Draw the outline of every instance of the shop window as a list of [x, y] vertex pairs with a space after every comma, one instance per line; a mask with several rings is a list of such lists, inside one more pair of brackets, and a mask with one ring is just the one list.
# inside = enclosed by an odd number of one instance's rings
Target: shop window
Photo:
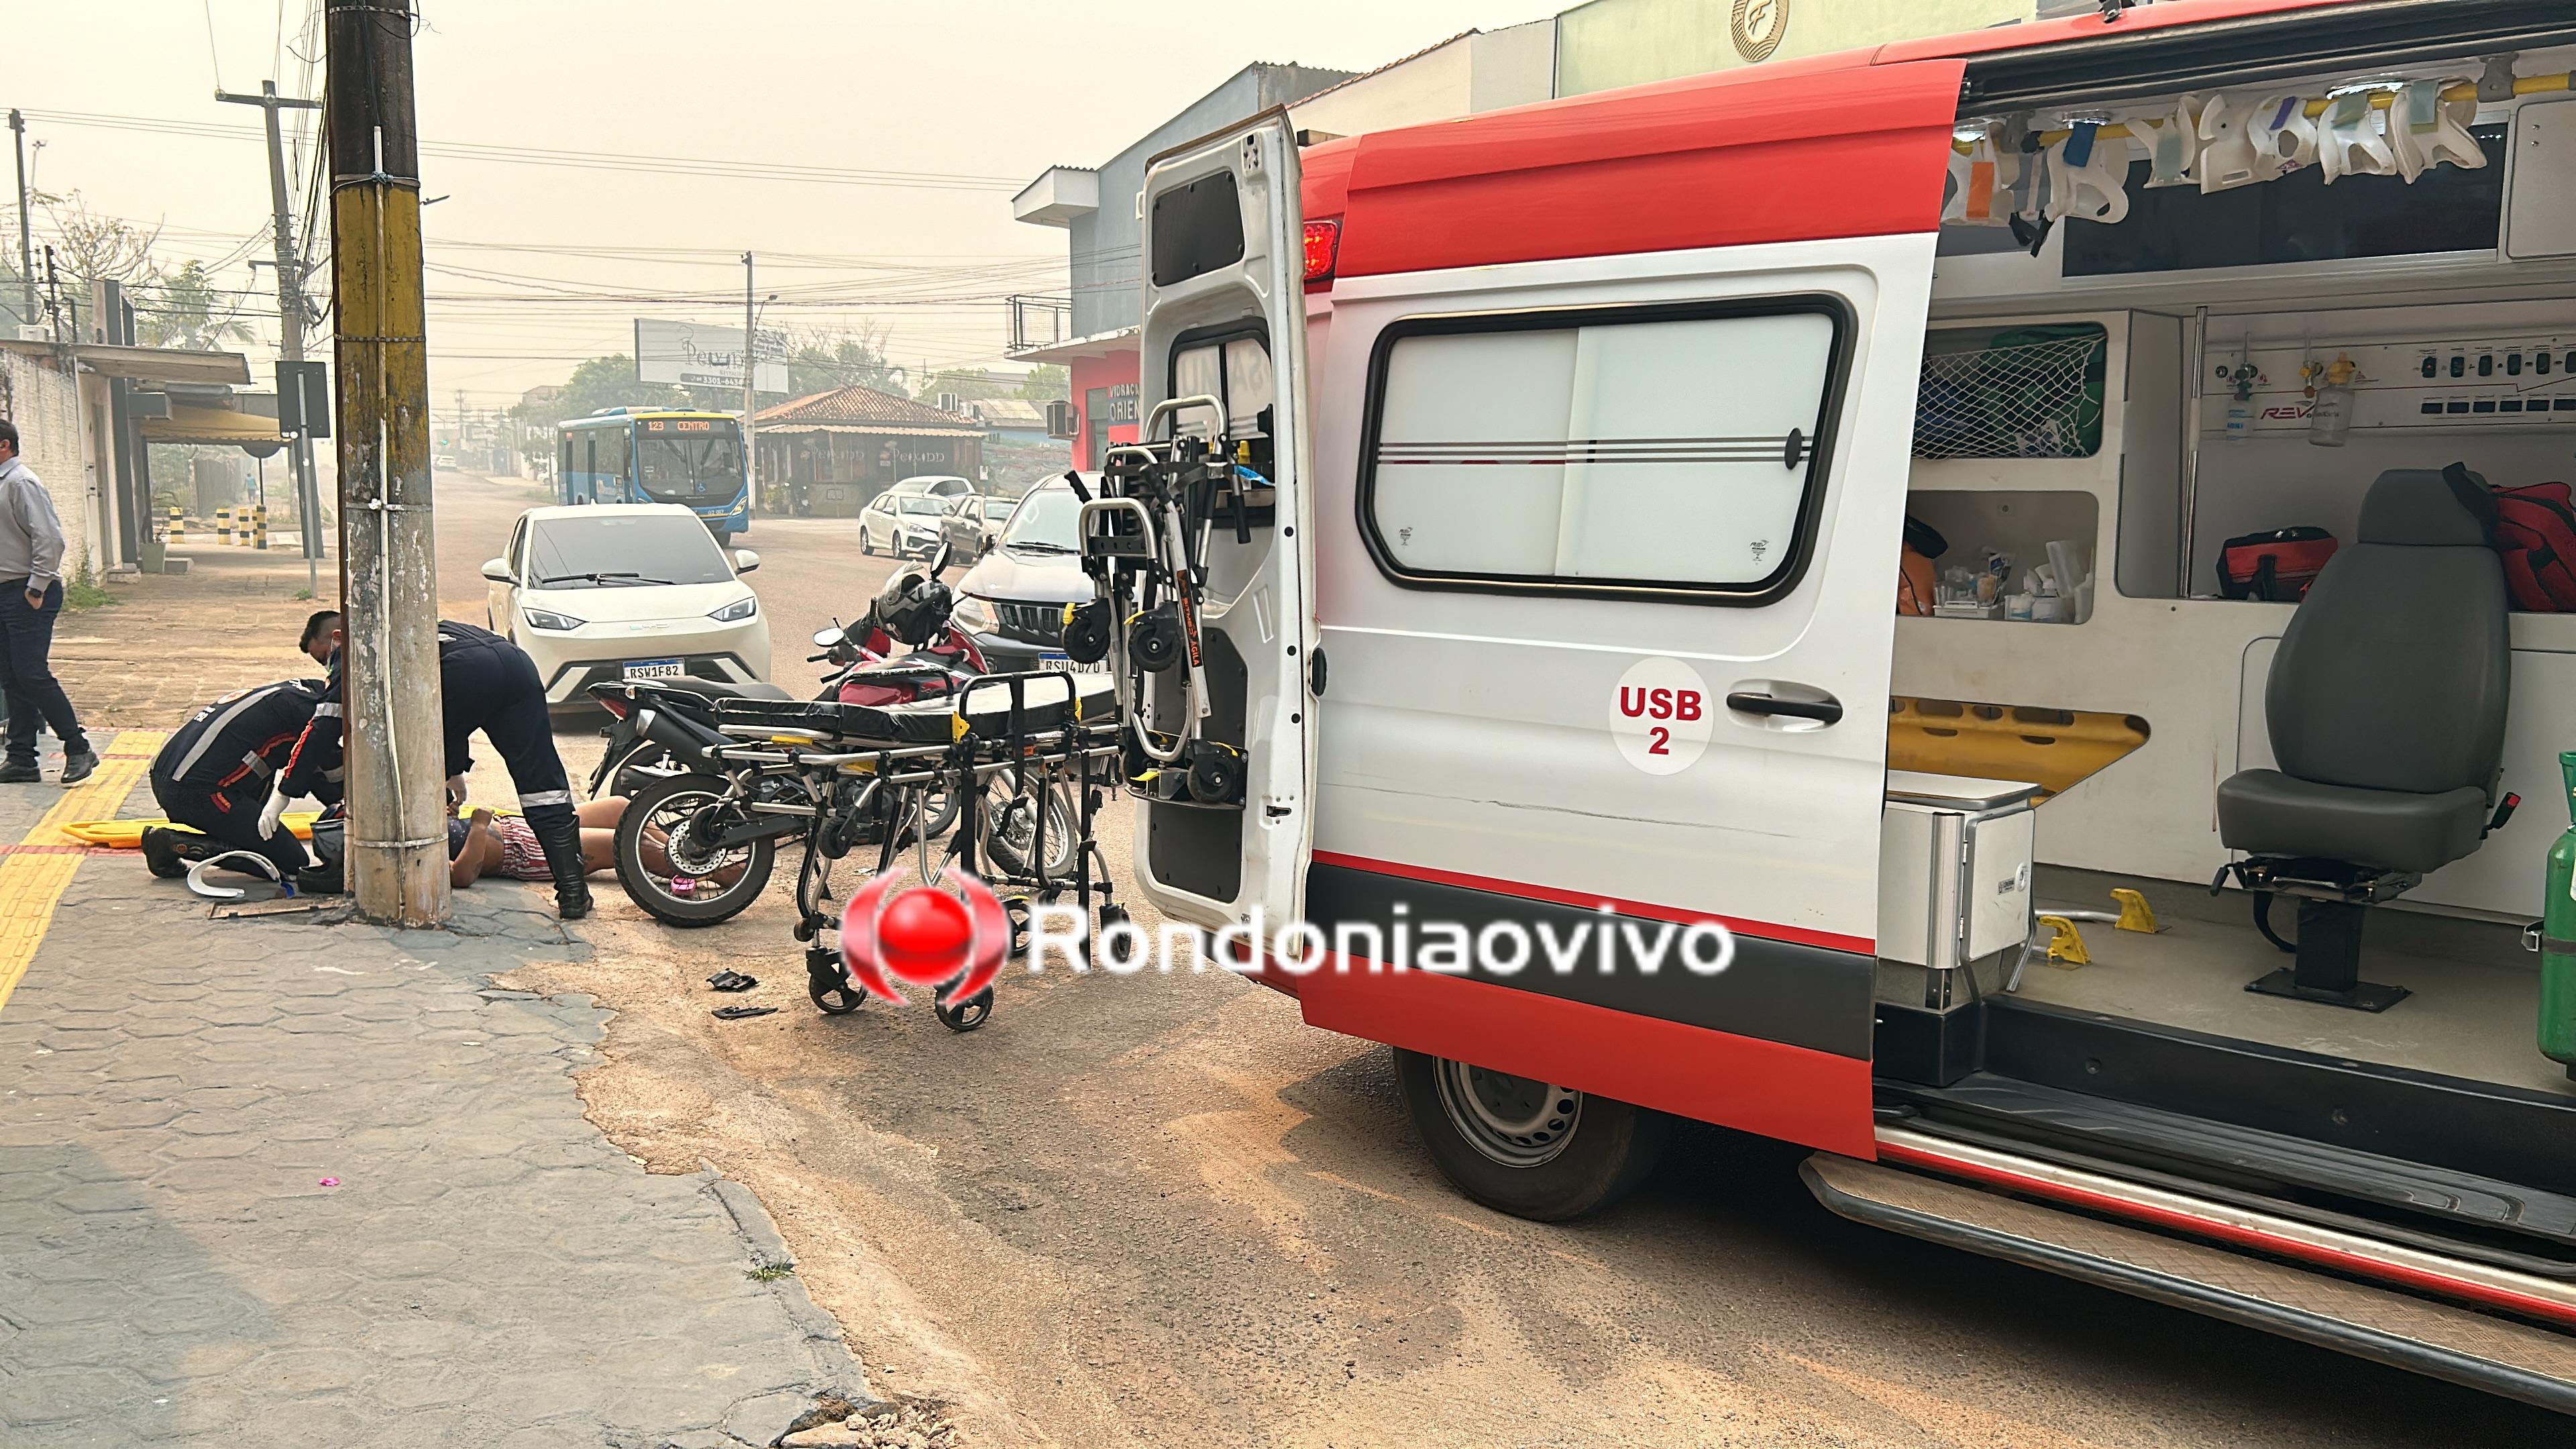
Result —
[[1799, 297], [1744, 304], [1427, 319], [1396, 324], [1381, 337], [1374, 365], [1361, 497], [1363, 531], [1380, 566], [1399, 582], [1416, 586], [1696, 597], [1715, 602], [1760, 602], [1793, 584], [1809, 550], [1844, 369], [1849, 322], [1837, 301]]

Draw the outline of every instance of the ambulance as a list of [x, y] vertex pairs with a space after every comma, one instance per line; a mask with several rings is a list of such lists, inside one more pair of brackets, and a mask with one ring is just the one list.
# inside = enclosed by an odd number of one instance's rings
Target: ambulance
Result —
[[[1842, 1216], [2576, 1412], [2576, 904], [2568, 896], [2565, 752], [2576, 751], [2576, 600], [2551, 594], [2576, 442], [2576, 11], [2565, 0], [2109, 0], [2100, 13], [1721, 73], [1307, 145], [1277, 113], [1164, 154], [1142, 189], [1145, 449], [1187, 433], [1250, 480], [1198, 531], [1188, 668], [1161, 674], [1157, 757], [1208, 762], [1138, 812], [1139, 887], [1168, 916], [1211, 928], [1296, 921], [1347, 947], [1441, 920], [1486, 946], [1467, 969], [1403, 969], [1376, 950], [1247, 961], [1315, 1026], [1389, 1045], [1427, 1151], [1466, 1196], [1538, 1220], [1578, 1216], [1639, 1181], [1682, 1117], [1806, 1145], [1813, 1193]], [[1722, 970], [1647, 958], [1661, 929], [1716, 923], [1730, 939]]]

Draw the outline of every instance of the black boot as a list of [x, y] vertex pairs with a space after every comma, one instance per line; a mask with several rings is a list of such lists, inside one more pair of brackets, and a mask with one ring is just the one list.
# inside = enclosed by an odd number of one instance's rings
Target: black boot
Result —
[[542, 848], [555, 884], [559, 918], [566, 921], [580, 920], [589, 913], [592, 901], [587, 882], [578, 819], [568, 813], [561, 818], [540, 824], [532, 818], [529, 823]]

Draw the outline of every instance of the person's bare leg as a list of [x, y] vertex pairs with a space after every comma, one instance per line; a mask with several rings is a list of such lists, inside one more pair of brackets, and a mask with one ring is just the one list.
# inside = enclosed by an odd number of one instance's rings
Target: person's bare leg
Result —
[[[627, 805], [626, 797], [619, 796], [584, 802], [576, 806], [577, 822], [586, 830], [613, 830], [622, 816]], [[603, 868], [594, 864], [593, 870]]]
[[614, 870], [615, 865], [615, 833], [613, 829], [588, 827], [586, 823], [580, 833], [586, 872], [595, 873]]

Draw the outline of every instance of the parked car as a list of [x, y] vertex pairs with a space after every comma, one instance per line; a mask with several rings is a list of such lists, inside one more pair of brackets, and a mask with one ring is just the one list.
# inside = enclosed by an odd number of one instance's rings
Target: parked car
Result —
[[944, 535], [959, 560], [978, 560], [992, 548], [1002, 527], [1019, 504], [1016, 499], [978, 495], [956, 499], [944, 522]]
[[694, 512], [677, 504], [546, 506], [522, 514], [503, 556], [486, 562], [488, 623], [535, 659], [551, 706], [564, 710], [588, 708], [587, 685], [603, 681], [690, 676], [735, 683], [767, 680], [771, 664], [767, 618], [743, 576], [759, 566], [756, 552], [721, 549]]
[[452, 470], [458, 466], [456, 458], [452, 455], [442, 455], [435, 456], [433, 468], [441, 470]]
[[871, 557], [888, 552], [897, 557], [926, 556], [943, 540], [945, 523], [955, 498], [925, 493], [901, 493], [891, 490], [872, 501], [860, 514], [861, 552]]
[[892, 494], [926, 494], [942, 497], [959, 497], [973, 494], [976, 490], [972, 481], [961, 476], [951, 475], [916, 475], [899, 480], [886, 491]]
[[[1080, 503], [1061, 477], [1034, 487], [1017, 505], [998, 533], [994, 548], [958, 580], [954, 621], [973, 636], [995, 672], [1074, 668], [1061, 646], [1063, 607], [1095, 597], [1091, 579], [1081, 570], [1077, 527]], [[1085, 473], [1083, 482], [1097, 494], [1100, 475]]]

